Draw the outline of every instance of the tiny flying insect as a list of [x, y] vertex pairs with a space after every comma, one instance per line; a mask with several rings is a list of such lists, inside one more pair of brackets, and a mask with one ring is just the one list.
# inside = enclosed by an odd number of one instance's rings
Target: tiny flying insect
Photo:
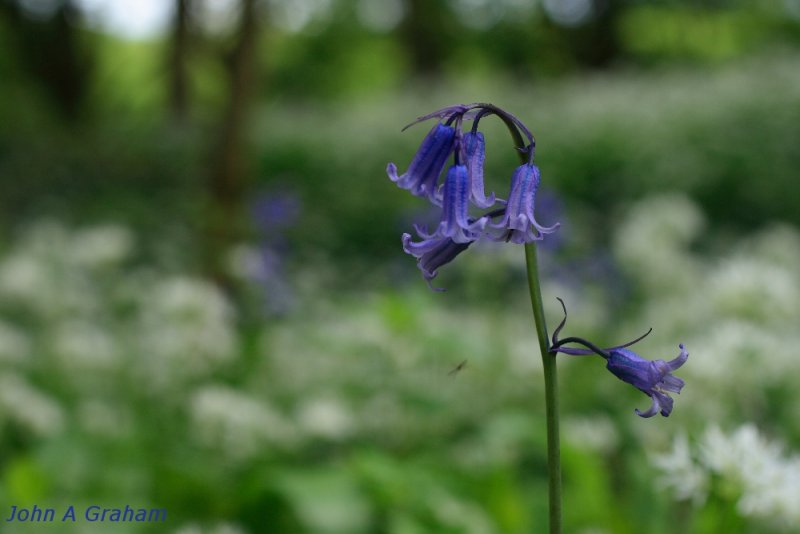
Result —
[[465, 359], [451, 370], [450, 372], [449, 370], [448, 376], [453, 375], [457, 373], [465, 368], [467, 363], [467, 360]]

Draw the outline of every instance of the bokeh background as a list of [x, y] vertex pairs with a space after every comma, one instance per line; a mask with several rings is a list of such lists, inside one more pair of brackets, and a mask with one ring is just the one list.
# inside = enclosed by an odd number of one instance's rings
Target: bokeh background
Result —
[[[386, 179], [387, 161], [405, 168], [428, 127], [400, 128], [415, 117], [447, 104], [490, 101], [517, 115], [535, 132], [543, 183], [536, 206], [539, 222], [563, 225], [539, 247], [549, 325], [562, 319], [556, 296], [565, 299], [571, 316], [565, 332], [609, 346], [655, 328], [636, 350], [646, 358], [672, 359], [683, 342], [692, 356], [678, 374], [688, 382], [670, 418], [640, 419], [632, 413], [650, 400], [608, 373], [599, 359], [563, 357], [560, 372], [566, 530], [573, 533], [800, 532], [800, 149], [800, 1], [510, 0], [1, 0], [0, 5], [0, 514], [16, 506], [167, 508], [166, 524], [1, 525], [1, 532], [343, 533], [528, 533], [546, 529], [546, 488], [542, 377], [519, 247], [477, 244], [439, 274], [447, 293], [432, 293], [400, 246], [400, 233], [436, 213]], [[487, 185], [504, 197], [516, 156], [501, 123], [482, 121], [488, 141]]]

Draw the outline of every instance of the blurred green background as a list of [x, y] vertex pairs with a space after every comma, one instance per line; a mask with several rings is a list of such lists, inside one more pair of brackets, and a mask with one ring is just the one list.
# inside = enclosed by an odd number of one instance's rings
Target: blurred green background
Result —
[[[562, 319], [556, 296], [565, 299], [571, 315], [565, 332], [611, 346], [655, 328], [636, 350], [649, 359], [672, 359], [683, 341], [692, 356], [677, 374], [688, 382], [671, 417], [642, 420], [632, 410], [649, 406], [649, 399], [606, 372], [600, 359], [562, 358], [560, 366], [565, 525], [568, 533], [800, 532], [800, 329], [800, 5], [799, 1], [477, 0], [0, 0], [0, 514], [6, 519], [12, 506], [166, 508], [167, 523], [0, 524], [1, 532], [343, 533], [526, 533], [546, 530], [546, 466], [541, 374], [520, 247], [477, 244], [439, 274], [447, 293], [431, 293], [400, 245], [400, 234], [436, 212], [386, 179], [386, 163], [406, 167], [428, 127], [400, 128], [421, 114], [455, 103], [489, 101], [515, 114], [535, 132], [542, 179], [536, 218], [562, 228], [539, 248], [549, 325]], [[485, 121], [488, 187], [505, 197], [516, 156], [500, 122]]]

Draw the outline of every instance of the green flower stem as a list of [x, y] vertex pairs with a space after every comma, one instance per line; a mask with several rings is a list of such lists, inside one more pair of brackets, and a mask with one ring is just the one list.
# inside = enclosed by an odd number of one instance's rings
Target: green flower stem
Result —
[[[549, 507], [549, 534], [562, 534], [562, 502], [558, 396], [556, 354], [549, 354], [549, 343], [539, 282], [536, 243], [526, 243], [525, 250], [528, 282], [540, 352], [542, 357], [545, 386], [545, 400], [547, 439]], [[511, 120], [501, 116], [515, 142], [516, 148], [525, 149], [525, 141]], [[520, 159], [523, 165], [528, 162], [526, 154], [521, 152]]]
[[556, 354], [549, 354], [549, 343], [539, 282], [536, 243], [526, 243], [525, 250], [528, 282], [536, 329], [542, 360], [545, 385], [545, 400], [547, 439], [548, 473], [549, 507], [549, 533], [554, 534], [560, 534], [562, 530], [561, 473], [560, 449], [557, 370], [556, 363]]

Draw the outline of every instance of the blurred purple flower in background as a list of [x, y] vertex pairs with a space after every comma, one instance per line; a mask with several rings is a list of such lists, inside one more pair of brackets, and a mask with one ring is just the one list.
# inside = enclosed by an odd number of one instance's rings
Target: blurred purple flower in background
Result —
[[289, 191], [275, 191], [259, 194], [252, 203], [251, 214], [258, 237], [257, 255], [249, 263], [245, 270], [250, 280], [262, 288], [264, 297], [264, 308], [268, 314], [285, 314], [291, 307], [294, 300], [294, 295], [287, 277], [286, 263], [289, 252], [289, 242], [285, 232], [299, 221], [302, 211], [302, 205], [298, 195]]
[[282, 237], [274, 231], [293, 226], [298, 220], [301, 214], [301, 203], [299, 198], [296, 194], [286, 191], [279, 191], [259, 194], [252, 205], [251, 213], [257, 229], [263, 236], [267, 238], [271, 235]]

